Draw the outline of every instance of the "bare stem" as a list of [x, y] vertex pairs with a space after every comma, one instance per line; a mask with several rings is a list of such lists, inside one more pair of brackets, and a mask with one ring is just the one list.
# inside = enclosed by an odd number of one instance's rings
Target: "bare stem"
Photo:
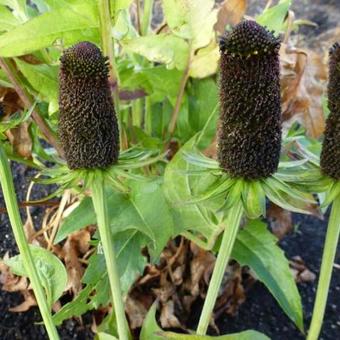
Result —
[[126, 318], [122, 292], [120, 286], [120, 278], [118, 270], [116, 255], [115, 254], [108, 215], [108, 208], [104, 193], [104, 177], [100, 169], [96, 174], [96, 179], [92, 186], [92, 199], [97, 218], [98, 228], [103, 249], [110, 284], [111, 292], [115, 314], [115, 318], [117, 322], [118, 335], [120, 340], [128, 340], [130, 332], [129, 333], [128, 324]]
[[[11, 82], [20, 98], [22, 102], [23, 102], [27, 109], [31, 108], [34, 102], [33, 98], [31, 96], [25, 88], [22, 80], [20, 76], [17, 72], [11, 60], [6, 58], [0, 58], [0, 66], [3, 70], [8, 78]], [[32, 117], [35, 122], [46, 139], [56, 150], [61, 157], [64, 153], [59, 145], [58, 146], [56, 135], [51, 129], [42, 117], [37, 107], [35, 107], [32, 113]]]
[[340, 228], [340, 195], [334, 200], [331, 213], [329, 220], [323, 254], [321, 267], [317, 291], [311, 324], [308, 334], [307, 340], [315, 340], [319, 339], [319, 335], [322, 327], [328, 295], [332, 273], [339, 238]]
[[172, 113], [171, 120], [169, 126], [169, 130], [170, 138], [173, 136], [176, 126], [179, 113], [183, 98], [185, 90], [186, 85], [189, 78], [189, 75], [191, 63], [191, 51], [189, 54], [188, 61], [187, 65], [182, 76], [176, 101], [174, 109]]
[[243, 206], [240, 200], [229, 213], [226, 225], [226, 229], [224, 231], [222, 240], [217, 258], [212, 276], [210, 281], [208, 290], [199, 322], [197, 330], [197, 335], [205, 335], [207, 331], [218, 294], [226, 268], [234, 245], [243, 213]]
[[119, 113], [119, 78], [116, 67], [114, 51], [114, 45], [113, 38], [111, 33], [112, 27], [110, 5], [110, 0], [98, 0], [98, 5], [100, 17], [101, 38], [102, 42], [103, 51], [104, 55], [109, 58], [110, 66], [110, 80], [113, 85], [113, 93], [116, 110]]

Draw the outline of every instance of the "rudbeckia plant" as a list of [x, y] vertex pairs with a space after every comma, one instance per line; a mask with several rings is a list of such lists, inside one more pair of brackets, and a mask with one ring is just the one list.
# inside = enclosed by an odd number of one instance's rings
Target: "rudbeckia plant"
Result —
[[[284, 160], [280, 163], [281, 139], [280, 74], [279, 65], [279, 56], [280, 40], [265, 28], [253, 21], [244, 21], [223, 36], [220, 42], [221, 59], [220, 64], [220, 116], [218, 124], [217, 160], [206, 157], [197, 150], [185, 150], [182, 155], [186, 161], [197, 168], [194, 175], [203, 173], [215, 179], [202, 192], [195, 195], [189, 203], [207, 202], [207, 204], [213, 204], [218, 213], [225, 214], [226, 218], [222, 240], [197, 330], [199, 336], [206, 333], [225, 270], [243, 217], [254, 219], [266, 215], [266, 203], [267, 199], [284, 208], [295, 212], [308, 213], [307, 205], [316, 203], [313, 196], [305, 192], [299, 180], [299, 171], [310, 166], [306, 159]], [[306, 180], [306, 185], [315, 179], [316, 174]], [[198, 235], [197, 242], [201, 243]]]

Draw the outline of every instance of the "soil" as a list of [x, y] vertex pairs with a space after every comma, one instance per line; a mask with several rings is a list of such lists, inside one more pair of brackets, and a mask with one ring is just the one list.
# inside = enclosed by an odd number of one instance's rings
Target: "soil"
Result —
[[[251, 329], [259, 330], [274, 340], [282, 340], [291, 339], [297, 340], [305, 338], [285, 315], [275, 300], [264, 286], [260, 283], [256, 283], [247, 296], [247, 300], [240, 308], [237, 316], [222, 318], [216, 322], [222, 334]], [[315, 273], [319, 273], [323, 243], [328, 219], [321, 221], [313, 217], [299, 216], [295, 215], [294, 218], [299, 227], [295, 233], [287, 236], [281, 241], [281, 245], [289, 259], [297, 255], [301, 256], [310, 270]], [[19, 294], [11, 293], [0, 290], [0, 339], [9, 340], [20, 339], [25, 340], [29, 339], [42, 340], [47, 339], [44, 328], [36, 323], [41, 321], [38, 309], [34, 308], [24, 313], [12, 313], [8, 311], [9, 307], [18, 305], [23, 299]], [[304, 1], [296, 1], [293, 8], [297, 18], [303, 18], [316, 22], [318, 27], [306, 26], [301, 29], [302, 37], [301, 44], [311, 46], [317, 43], [321, 35], [330, 30], [334, 29], [340, 21], [340, 0], [318, 0]], [[331, 340], [340, 339], [340, 270], [337, 266], [333, 272], [333, 277], [325, 319], [320, 340]], [[62, 340], [72, 339], [87, 340], [94, 338], [90, 328], [91, 321], [90, 316], [85, 316], [83, 323], [78, 320], [67, 320], [59, 330]], [[13, 256], [17, 251], [6, 214], [0, 214], [0, 258], [8, 251]], [[308, 328], [311, 317], [317, 282], [310, 283], [303, 283], [298, 285], [304, 307], [305, 327]], [[25, 199], [25, 195], [30, 180], [34, 175], [34, 171], [14, 163], [13, 171], [16, 190], [21, 201]], [[266, 0], [249, 1], [250, 5], [248, 13], [253, 15], [262, 10]], [[36, 207], [31, 210], [36, 221], [40, 220], [43, 212], [42, 208]], [[46, 187], [34, 192], [32, 198], [36, 199], [47, 195]], [[0, 207], [4, 206], [2, 194], [0, 189]], [[335, 262], [340, 264], [340, 253], [339, 251]]]

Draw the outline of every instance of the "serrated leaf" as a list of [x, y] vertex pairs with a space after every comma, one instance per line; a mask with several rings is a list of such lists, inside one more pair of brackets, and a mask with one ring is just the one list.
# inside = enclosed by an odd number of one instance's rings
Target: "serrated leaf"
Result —
[[[183, 202], [192, 200], [194, 195], [192, 188], [196, 187], [196, 183], [202, 180], [196, 176], [190, 176], [190, 170], [201, 169], [192, 165], [186, 160], [183, 154], [190, 154], [197, 142], [197, 138], [193, 137], [180, 150], [166, 167], [164, 177], [164, 189], [165, 195], [173, 209], [173, 214], [177, 233], [182, 233], [190, 230], [194, 233], [186, 233], [185, 236], [191, 238], [195, 233], [199, 233], [206, 238], [208, 244], [210, 244], [221, 230], [216, 220], [211, 213], [205, 206], [205, 204], [191, 204], [183, 205]], [[195, 241], [200, 242], [197, 238]]]
[[[49, 306], [52, 307], [53, 303], [57, 301], [63, 293], [67, 284], [67, 273], [65, 267], [59, 259], [49, 251], [38, 246], [30, 245], [30, 250], [39, 276], [41, 283], [44, 288]], [[16, 275], [29, 277], [28, 276], [20, 254], [9, 259], [4, 261]]]
[[89, 297], [92, 291], [93, 287], [91, 285], [87, 285], [74, 299], [74, 300], [64, 305], [58, 312], [53, 315], [53, 321], [55, 325], [59, 325], [65, 320], [74, 317], [80, 316], [89, 310], [93, 308], [89, 302], [88, 304]]
[[134, 39], [126, 40], [122, 40], [121, 43], [126, 51], [136, 53], [142, 55], [150, 61], [166, 64], [170, 68], [176, 68], [180, 70], [184, 70], [188, 62], [189, 46], [187, 42], [180, 38], [172, 34], [160, 33], [162, 34], [139, 37]]
[[[146, 258], [141, 253], [142, 248], [146, 246], [147, 241], [143, 234], [135, 230], [126, 230], [128, 231], [121, 232], [113, 236], [113, 240], [116, 254], [121, 283], [121, 288], [124, 293], [126, 293], [138, 276], [142, 273], [147, 262]], [[107, 277], [104, 254], [96, 254], [91, 256], [88, 267], [87, 268], [82, 279], [83, 283], [94, 286], [98, 284], [99, 281], [104, 282], [101, 287], [105, 287], [108, 289], [97, 289], [97, 295], [102, 293], [105, 291], [109, 293], [108, 277]], [[95, 297], [94, 296], [93, 301], [97, 307], [102, 304], [109, 302], [109, 296]]]
[[270, 233], [265, 224], [258, 220], [248, 222], [248, 225], [239, 232], [232, 253], [232, 257], [242, 265], [247, 265], [254, 271], [260, 281], [264, 283], [278, 302], [288, 316], [297, 326], [303, 332], [303, 316], [301, 298], [287, 260], [282, 250], [276, 245], [277, 241], [276, 237]]
[[[111, 228], [113, 235], [126, 230], [137, 230], [148, 237], [148, 247], [153, 259], [157, 259], [169, 239], [175, 233], [174, 228], [173, 219], [162, 189], [161, 183], [157, 181], [150, 182], [143, 182], [131, 181], [130, 186], [131, 191], [130, 195], [126, 195], [112, 191], [109, 187], [106, 191], [106, 199], [109, 209], [109, 217]], [[80, 204], [64, 221], [59, 229], [55, 239], [55, 243], [59, 242], [72, 232], [79, 230], [84, 227], [96, 223], [96, 219], [91, 199], [86, 197]], [[161, 228], [162, 232], [158, 232]]]
[[95, 0], [81, 2], [71, 6], [62, 7], [34, 18], [29, 21], [2, 35], [0, 42], [0, 56], [5, 57], [10, 57], [24, 55], [40, 49], [48, 47], [53, 45], [57, 39], [61, 39], [66, 46], [81, 40], [99, 41], [98, 31], [99, 23], [97, 5]]

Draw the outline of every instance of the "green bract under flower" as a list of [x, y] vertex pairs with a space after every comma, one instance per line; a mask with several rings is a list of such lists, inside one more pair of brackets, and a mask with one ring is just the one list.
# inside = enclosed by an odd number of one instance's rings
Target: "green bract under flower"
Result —
[[281, 162], [278, 167], [278, 171], [270, 177], [258, 180], [251, 180], [239, 178], [233, 178], [220, 169], [218, 162], [205, 156], [197, 150], [192, 153], [184, 153], [183, 158], [189, 163], [200, 168], [187, 173], [193, 175], [198, 174], [209, 173], [217, 178], [201, 195], [199, 194], [187, 203], [197, 203], [207, 201], [214, 201], [214, 206], [218, 207], [219, 211], [231, 209], [237, 201], [241, 200], [247, 215], [250, 218], [256, 218], [266, 215], [266, 197], [274, 203], [288, 210], [301, 213], [311, 213], [310, 206], [316, 204], [312, 194], [306, 193], [301, 190], [304, 185], [308, 187], [309, 183], [315, 183], [315, 178], [319, 178], [319, 173], [318, 169], [311, 166], [307, 160], [302, 160]]
[[96, 46], [89, 42], [81, 42], [66, 50], [61, 58], [59, 93], [60, 118], [59, 123], [59, 134], [61, 145], [64, 151], [68, 166], [72, 169], [82, 169], [105, 168], [117, 162], [119, 153], [119, 133], [117, 120], [113, 104], [108, 78], [108, 69], [107, 60]]
[[340, 180], [340, 46], [337, 42], [331, 49], [329, 55], [329, 73], [328, 96], [328, 105], [330, 112], [326, 124], [325, 137], [322, 150], [320, 162], [323, 174], [327, 175], [336, 180]]
[[49, 199], [63, 193], [67, 189], [72, 189], [80, 193], [91, 187], [92, 182], [96, 176], [98, 170], [106, 181], [116, 190], [123, 193], [129, 192], [129, 187], [126, 185], [125, 180], [132, 180], [143, 181], [148, 180], [148, 178], [134, 172], [136, 169], [145, 167], [163, 159], [165, 154], [155, 155], [153, 151], [140, 149], [140, 148], [135, 147], [130, 149], [122, 151], [116, 164], [103, 170], [93, 169], [78, 169], [71, 172], [65, 164], [59, 164], [54, 168], [46, 168], [41, 171], [42, 178], [35, 179], [35, 182], [48, 185], [51, 184], [56, 184], [60, 186], [54, 193], [43, 199], [44, 200]]
[[279, 162], [281, 143], [281, 121], [279, 52], [280, 42], [274, 35], [253, 21], [244, 21], [235, 27], [232, 32], [228, 33], [221, 39], [220, 46], [221, 55], [220, 68], [220, 114], [218, 134], [218, 158], [220, 165], [230, 176], [248, 179], [259, 179], [268, 177], [276, 171]]

